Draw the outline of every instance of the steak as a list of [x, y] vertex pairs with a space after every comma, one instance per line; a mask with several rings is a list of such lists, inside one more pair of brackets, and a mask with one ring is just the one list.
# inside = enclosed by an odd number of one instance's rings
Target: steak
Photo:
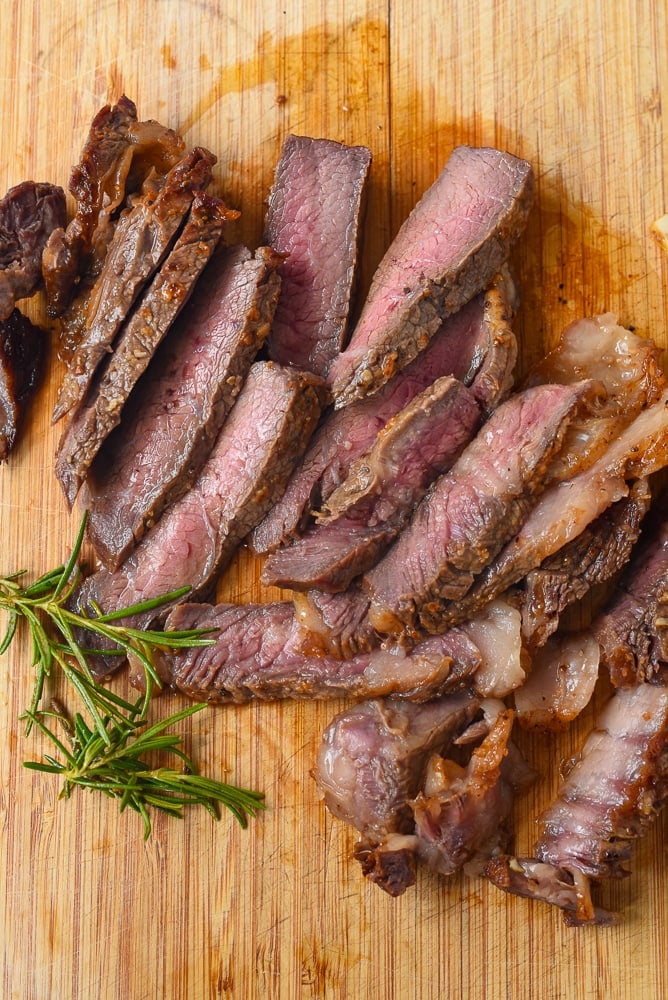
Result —
[[88, 510], [87, 534], [105, 566], [116, 569], [149, 527], [156, 522], [165, 508], [186, 492], [212, 448], [217, 435], [238, 394], [252, 362], [267, 335], [280, 288], [277, 268], [281, 258], [268, 248], [257, 249], [254, 258], [246, 248], [238, 246], [219, 250], [205, 269], [188, 301], [142, 379], [140, 387], [130, 395], [120, 426], [110, 435], [92, 466], [81, 494], [81, 505]]
[[499, 150], [461, 146], [454, 149], [444, 169], [407, 218], [379, 266], [348, 347], [333, 364], [328, 375], [337, 409], [377, 391], [393, 374], [410, 363], [436, 333], [443, 319], [457, 310], [487, 286], [507, 259], [513, 244], [525, 227], [533, 196], [533, 176], [530, 164]]
[[353, 292], [361, 230], [366, 182], [371, 160], [371, 151], [364, 146], [348, 146], [329, 140], [289, 135], [284, 141], [268, 203], [264, 239], [274, 250], [286, 255], [280, 269], [281, 293], [267, 346], [272, 360], [308, 370], [324, 377], [344, 343]]
[[16, 301], [34, 295], [42, 281], [41, 263], [43, 250], [50, 233], [56, 228], [65, 224], [66, 216], [65, 192], [61, 188], [51, 184], [26, 181], [10, 189], [0, 201], [0, 322], [8, 320], [14, 309]]
[[322, 505], [345, 479], [352, 464], [368, 452], [382, 427], [436, 380], [444, 375], [452, 375], [471, 388], [485, 411], [494, 404], [494, 377], [483, 378], [476, 389], [476, 378], [483, 369], [494, 369], [499, 377], [497, 399], [509, 388], [510, 378], [516, 355], [515, 339], [509, 326], [501, 317], [511, 315], [512, 284], [503, 276], [495, 280], [488, 292], [478, 296], [442, 324], [442, 328], [418, 357], [370, 398], [360, 400], [340, 411], [329, 412], [291, 478], [284, 495], [253, 534], [252, 544], [257, 554], [267, 553], [300, 534], [308, 521], [311, 509]]
[[424, 495], [431, 482], [449, 468], [475, 433], [480, 421], [480, 410], [471, 392], [452, 376], [444, 376], [419, 395], [381, 430], [371, 450], [351, 466], [347, 480], [330, 495], [325, 508], [326, 513], [297, 540], [268, 557], [262, 571], [262, 582], [302, 590], [314, 588], [336, 591], [345, 589], [353, 579], [372, 567], [408, 521], [413, 507]]
[[380, 645], [381, 638], [371, 625], [368, 618], [370, 602], [368, 596], [357, 587], [353, 586], [344, 592], [332, 593], [316, 589], [305, 592], [295, 592], [292, 597], [304, 636], [302, 647], [307, 652], [322, 652], [340, 659], [346, 659], [362, 651], [367, 651]]
[[161, 265], [190, 209], [194, 194], [208, 185], [216, 158], [206, 150], [196, 147], [171, 169], [159, 187], [150, 183], [117, 223], [98, 279], [91, 293], [83, 337], [74, 352], [60, 388], [53, 416], [54, 421], [79, 406], [87, 393], [99, 364], [109, 351], [119, 330], [127, 318], [133, 305], [147, 282]]
[[131, 391], [148, 366], [158, 346], [189, 297], [198, 278], [219, 242], [226, 220], [237, 217], [238, 213], [229, 211], [219, 200], [197, 193], [188, 220], [162, 265], [142, 294], [135, 310], [117, 336], [114, 351], [100, 366], [83, 402], [71, 419], [61, 438], [56, 461], [56, 472], [71, 509], [90, 465], [106, 437], [120, 421], [122, 409]]
[[78, 289], [78, 281], [82, 272], [88, 273], [91, 268], [90, 255], [104, 255], [112, 217], [124, 203], [127, 194], [139, 189], [151, 169], [163, 175], [183, 157], [185, 144], [178, 134], [154, 121], [137, 122], [136, 106], [125, 95], [114, 106], [106, 105], [94, 116], [79, 162], [72, 171], [68, 188], [76, 201], [76, 214], [65, 230], [65, 219], [51, 234], [44, 250], [42, 265], [47, 295], [47, 312], [53, 317], [61, 315]]
[[215, 630], [215, 645], [163, 651], [159, 658], [158, 669], [163, 680], [193, 698], [211, 703], [285, 699], [322, 699], [342, 696], [371, 697], [394, 695], [423, 701], [458, 687], [477, 667], [480, 659], [474, 647], [468, 646], [468, 659], [454, 659], [462, 647], [444, 637], [431, 637], [407, 651], [398, 645], [359, 654], [345, 661], [322, 654], [305, 654], [301, 647], [302, 635], [292, 602], [286, 601], [262, 605], [216, 605], [184, 604], [174, 609], [167, 619], [166, 628]]
[[47, 336], [45, 331], [35, 325], [16, 308], [8, 318], [0, 321], [0, 462], [5, 461], [15, 444], [25, 409], [36, 388], [42, 373], [46, 354]]
[[[190, 587], [193, 598], [206, 594], [233, 556], [242, 540], [265, 513], [282, 489], [295, 461], [317, 422], [325, 393], [324, 384], [318, 377], [269, 363], [254, 364], [209, 457], [190, 490], [171, 506], [116, 571], [102, 569], [85, 580], [73, 599], [78, 607], [98, 606], [107, 613], [167, 594], [181, 587]], [[100, 675], [120, 666], [119, 657], [99, 657], [94, 668]], [[130, 620], [137, 628], [145, 628], [157, 617], [154, 611]]]
[[445, 603], [463, 598], [476, 577], [524, 523], [544, 485], [549, 462], [559, 447], [570, 420], [582, 405], [589, 402], [593, 388], [590, 381], [571, 386], [543, 385], [513, 395], [495, 411], [452, 468], [437, 481], [417, 509], [411, 523], [380, 562], [364, 576], [363, 585], [371, 597], [370, 622], [379, 632], [392, 634], [405, 630], [439, 632], [445, 628], [439, 616]]

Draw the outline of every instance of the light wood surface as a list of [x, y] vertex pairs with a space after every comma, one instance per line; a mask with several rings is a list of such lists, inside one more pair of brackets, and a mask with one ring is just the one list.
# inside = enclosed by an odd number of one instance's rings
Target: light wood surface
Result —
[[[266, 195], [282, 138], [290, 131], [369, 145], [374, 155], [362, 279], [365, 286], [388, 241], [457, 142], [499, 145], [531, 160], [537, 173], [537, 205], [516, 260], [524, 295], [517, 326], [523, 367], [552, 343], [565, 323], [581, 315], [609, 310], [666, 346], [668, 258], [651, 238], [649, 224], [668, 210], [668, 139], [661, 112], [668, 103], [667, 9], [665, 1], [461, 0], [445, 3], [358, 0], [288, 3], [85, 0], [4, 4], [0, 37], [0, 193], [27, 177], [66, 184], [91, 118], [101, 105], [125, 92], [137, 102], [140, 116], [158, 118], [219, 155], [214, 189], [244, 214], [229, 236], [258, 244]], [[140, 819], [83, 793], [59, 803], [54, 780], [22, 770], [21, 761], [42, 752], [38, 738], [25, 742], [18, 719], [32, 689], [27, 643], [0, 662], [0, 795], [1, 997], [22, 999], [319, 998], [399, 1000], [453, 997], [557, 1000], [661, 998], [668, 995], [665, 819], [638, 845], [631, 878], [606, 891], [607, 902], [623, 911], [622, 923], [613, 929], [566, 929], [557, 912], [502, 895], [484, 883], [419, 875], [417, 886], [395, 901], [363, 881], [351, 856], [354, 834], [326, 815], [309, 773], [321, 731], [340, 704], [269, 705], [207, 711], [191, 724], [193, 746], [204, 769], [266, 791], [268, 812], [244, 832], [227, 815], [218, 823], [192, 812], [182, 823], [157, 818], [152, 839], [144, 844]], [[48, 423], [60, 372], [55, 358], [18, 448], [0, 472], [1, 571], [45, 571], [65, 557], [76, 532], [52, 472], [57, 430]], [[561, 739], [522, 740], [542, 777], [515, 809], [518, 849], [530, 849], [533, 818], [555, 788], [560, 760], [575, 751], [593, 718], [591, 714]], [[219, 595], [237, 600], [261, 597], [255, 563], [244, 553], [222, 582]]]

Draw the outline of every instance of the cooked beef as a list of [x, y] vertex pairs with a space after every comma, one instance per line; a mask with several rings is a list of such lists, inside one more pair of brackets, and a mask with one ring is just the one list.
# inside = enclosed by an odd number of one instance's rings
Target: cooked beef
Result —
[[506, 600], [498, 599], [488, 603], [475, 615], [461, 624], [460, 629], [465, 633], [481, 652], [482, 662], [474, 677], [475, 690], [482, 698], [504, 698], [523, 684], [526, 677], [525, 668], [526, 664], [521, 642], [521, 616], [518, 609]]
[[[343, 410], [329, 413], [316, 434], [303, 460], [296, 468], [283, 497], [253, 534], [253, 546], [257, 553], [266, 553], [300, 534], [308, 521], [310, 511], [326, 502], [331, 494], [345, 479], [352, 464], [370, 450], [378, 433], [386, 423], [438, 378], [450, 374], [470, 387], [484, 410], [490, 410], [508, 388], [516, 353], [515, 339], [509, 326], [501, 317], [511, 315], [513, 289], [506, 275], [501, 275], [487, 292], [478, 296], [443, 323], [442, 327], [423, 352], [372, 397], [358, 401]], [[481, 373], [480, 383], [476, 385], [476, 377]]]
[[594, 620], [592, 631], [601, 647], [601, 660], [608, 669], [614, 686], [620, 687], [650, 680], [663, 672], [668, 664], [668, 634], [665, 608], [668, 601], [668, 518], [662, 513], [660, 521], [652, 525], [643, 536], [619, 582], [617, 593], [603, 613]]
[[599, 674], [600, 648], [593, 636], [587, 632], [551, 636], [546, 643], [534, 652], [528, 679], [515, 691], [514, 699], [518, 722], [525, 728], [543, 731], [560, 731], [582, 712], [591, 700]]
[[[551, 869], [539, 871], [540, 881], [531, 883], [531, 866], [514, 863], [488, 867], [485, 872], [502, 888], [539, 898], [562, 907], [567, 924], [611, 922], [611, 915], [594, 909], [589, 879], [620, 878], [629, 873], [623, 866], [630, 858], [634, 841], [643, 834], [664, 803], [668, 794], [668, 689], [656, 685], [642, 684], [635, 687], [617, 691], [608, 703], [563, 784], [556, 799], [539, 818], [540, 835], [535, 848], [535, 860]], [[509, 869], [515, 871], [516, 878], [509, 878]]]
[[273, 360], [308, 370], [325, 377], [332, 362], [343, 346], [353, 294], [366, 182], [371, 160], [371, 151], [364, 146], [348, 146], [329, 140], [289, 135], [284, 141], [269, 198], [264, 239], [275, 250], [287, 256], [281, 266], [281, 293], [267, 347]]
[[[418, 794], [427, 760], [432, 753], [444, 751], [473, 718], [479, 703], [466, 692], [418, 704], [391, 698], [364, 702], [337, 715], [324, 733], [313, 775], [329, 810], [337, 817], [354, 826], [364, 837], [355, 854], [362, 863], [365, 874], [393, 894], [401, 893], [414, 879], [409, 861], [413, 825], [410, 802]], [[409, 849], [405, 855], [401, 836], [405, 834], [409, 836]]]
[[131, 391], [148, 366], [157, 348], [190, 295], [198, 278], [219, 242], [226, 221], [239, 213], [230, 213], [220, 200], [196, 193], [189, 218], [163, 264], [142, 294], [135, 310], [117, 336], [113, 353], [100, 365], [83, 402], [73, 416], [62, 435], [57, 454], [56, 473], [71, 509], [90, 465], [106, 437], [120, 421], [122, 409]]
[[381, 638], [371, 625], [368, 618], [369, 597], [354, 586], [343, 592], [331, 593], [315, 589], [304, 593], [294, 591], [293, 598], [297, 615], [304, 633], [303, 649], [309, 651], [321, 651], [341, 659], [346, 659], [362, 651], [367, 651], [381, 644]]
[[494, 885], [506, 892], [527, 898], [542, 901], [556, 906], [564, 911], [564, 920], [567, 925], [594, 924], [601, 926], [609, 926], [617, 923], [614, 914], [592, 903], [589, 883], [584, 876], [573, 876], [570, 872], [530, 858], [500, 855], [485, 863], [484, 873]]
[[643, 478], [631, 485], [629, 495], [612, 504], [575, 538], [541, 563], [540, 567], [528, 573], [522, 584], [522, 633], [525, 646], [530, 649], [543, 645], [558, 626], [561, 613], [573, 602], [582, 598], [594, 585], [609, 579], [627, 563], [633, 547], [639, 536], [642, 523], [651, 503], [651, 495], [647, 480]]
[[373, 566], [406, 524], [414, 507], [436, 476], [448, 470], [477, 430], [481, 417], [480, 410], [471, 392], [452, 376], [444, 376], [417, 396], [381, 430], [370, 451], [351, 465], [347, 479], [328, 498], [324, 515], [299, 539], [269, 556], [262, 570], [262, 582], [302, 590], [316, 588], [334, 591], [344, 590], [354, 578]]
[[[192, 598], [206, 594], [245, 538], [280, 493], [295, 462], [318, 419], [325, 395], [324, 383], [315, 376], [269, 363], [254, 364], [210, 455], [191, 489], [168, 509], [116, 572], [102, 569], [85, 580], [73, 599], [82, 608], [93, 602], [107, 612], [132, 605], [190, 585]], [[99, 657], [94, 666], [97, 673], [106, 673], [120, 665], [118, 657]], [[137, 627], [144, 627], [156, 617], [153, 612], [133, 620]]]
[[46, 332], [35, 325], [16, 308], [6, 320], [0, 320], [0, 462], [5, 461], [15, 444], [24, 411], [40, 379], [43, 368], [47, 342]]
[[9, 190], [0, 201], [0, 322], [10, 318], [17, 300], [34, 295], [42, 281], [41, 262], [43, 249], [50, 234], [54, 229], [65, 224], [66, 218], [65, 192], [61, 188], [51, 184], [26, 181]]
[[483, 571], [467, 595], [461, 600], [442, 609], [443, 627], [449, 627], [464, 620], [491, 599], [519, 581], [528, 573], [573, 540], [610, 505], [629, 494], [628, 482], [653, 474], [668, 464], [668, 390], [656, 403], [644, 410], [622, 431], [593, 464], [568, 480], [556, 482], [545, 491], [516, 535], [493, 561]]
[[126, 96], [122, 96], [116, 105], [103, 107], [93, 119], [79, 162], [72, 171], [68, 188], [76, 201], [76, 214], [65, 230], [65, 218], [52, 233], [44, 250], [42, 265], [47, 294], [47, 310], [51, 316], [60, 316], [69, 303], [81, 274], [90, 271], [89, 253], [102, 253], [101, 246], [106, 247], [110, 219], [123, 203], [127, 194], [137, 190], [151, 169], [162, 175], [176, 164], [184, 153], [184, 142], [178, 134], [154, 121], [137, 122], [136, 107]]
[[495, 411], [450, 471], [440, 478], [416, 510], [411, 523], [380, 562], [364, 576], [363, 586], [371, 596], [370, 620], [378, 632], [391, 634], [403, 631], [444, 631], [439, 615], [446, 601], [457, 601], [467, 593], [476, 575], [488, 564], [525, 521], [543, 486], [550, 460], [560, 446], [569, 421], [591, 395], [591, 382], [567, 386], [551, 385], [538, 386], [513, 395]]
[[414, 359], [440, 327], [442, 321], [487, 286], [508, 257], [512, 245], [524, 229], [533, 195], [533, 174], [529, 164], [499, 150], [461, 146], [454, 149], [443, 171], [410, 214], [378, 267], [366, 301], [349, 345], [330, 368], [329, 378], [337, 408], [347, 405], [356, 399], [374, 393], [399, 370]]
[[[365, 698], [392, 695], [423, 701], [460, 687], [477, 668], [481, 658], [473, 645], [464, 647], [446, 636], [429, 638], [408, 651], [396, 645], [363, 653], [344, 661], [324, 654], [305, 654], [301, 647], [302, 634], [292, 603], [287, 601], [261, 605], [216, 605], [186, 604], [173, 609], [166, 622], [166, 628], [215, 630], [215, 646], [163, 651], [157, 664], [163, 680], [193, 698], [210, 702], [243, 702], [253, 699], [324, 699], [345, 695]], [[462, 648], [466, 649], [467, 659], [459, 659]]]
[[189, 211], [195, 192], [208, 186], [216, 158], [206, 150], [196, 147], [170, 170], [161, 185], [149, 184], [117, 223], [98, 279], [91, 293], [83, 337], [74, 352], [60, 388], [53, 417], [54, 421], [79, 406], [84, 398], [100, 362], [107, 354], [142, 289], [162, 263]]
[[116, 569], [149, 527], [156, 522], [165, 508], [187, 491], [209, 453], [217, 435], [242, 386], [253, 359], [266, 338], [281, 284], [276, 270], [281, 258], [268, 248], [259, 248], [253, 257], [246, 248], [237, 246], [220, 250], [208, 264], [185, 307], [142, 378], [141, 384], [128, 400], [120, 427], [110, 435], [93, 465], [80, 497], [82, 506], [88, 510], [87, 534], [106, 567]]

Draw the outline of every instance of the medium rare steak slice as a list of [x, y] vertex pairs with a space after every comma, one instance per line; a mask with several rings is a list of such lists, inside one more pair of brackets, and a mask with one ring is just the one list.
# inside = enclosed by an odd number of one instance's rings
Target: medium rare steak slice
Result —
[[[105, 612], [118, 610], [189, 585], [192, 598], [205, 594], [232, 558], [239, 545], [284, 488], [285, 480], [317, 421], [325, 394], [324, 383], [318, 377], [269, 363], [254, 364], [209, 457], [191, 489], [167, 511], [116, 572], [103, 569], [86, 579], [74, 598], [81, 608], [93, 602]], [[120, 665], [119, 658], [107, 657], [94, 665], [98, 673], [105, 673]], [[150, 612], [134, 623], [145, 628], [156, 614]]]
[[146, 369], [158, 346], [188, 299], [198, 278], [221, 239], [225, 221], [238, 216], [238, 212], [230, 212], [221, 201], [199, 192], [194, 198], [189, 218], [161, 267], [140, 297], [135, 310], [117, 336], [113, 353], [101, 364], [84, 400], [63, 432], [57, 453], [56, 472], [71, 509], [90, 465], [106, 437], [120, 422], [122, 409], [130, 393]]
[[315, 588], [335, 591], [344, 590], [353, 579], [372, 567], [408, 521], [413, 507], [424, 495], [431, 482], [450, 467], [477, 430], [482, 415], [473, 395], [460, 381], [445, 375], [419, 395], [381, 430], [371, 450], [351, 466], [347, 480], [330, 495], [325, 507], [325, 515], [306, 531], [302, 537], [268, 557], [262, 571], [262, 582], [299, 590]]
[[42, 373], [48, 340], [46, 331], [36, 326], [16, 308], [7, 319], [0, 321], [0, 462], [5, 461], [14, 446], [25, 409], [36, 388]]
[[488, 564], [525, 521], [545, 483], [545, 477], [551, 458], [559, 448], [568, 424], [580, 407], [590, 401], [593, 388], [589, 381], [570, 386], [548, 385], [535, 387], [513, 395], [495, 411], [452, 468], [437, 481], [417, 509], [411, 523], [380, 562], [363, 578], [363, 585], [371, 597], [370, 622], [379, 632], [392, 634], [405, 630], [444, 631], [439, 615], [446, 601], [457, 601], [468, 592], [476, 575]]
[[81, 273], [89, 271], [88, 255], [92, 252], [100, 253], [100, 242], [105, 243], [111, 217], [122, 205], [127, 194], [138, 189], [152, 167], [159, 175], [164, 174], [183, 156], [185, 144], [178, 134], [154, 121], [138, 121], [135, 104], [123, 94], [115, 106], [106, 105], [94, 116], [79, 162], [72, 171], [68, 188], [76, 201], [76, 214], [65, 230], [65, 218], [52, 233], [44, 250], [42, 265], [47, 295], [47, 309], [50, 316], [60, 316], [69, 303]]
[[363, 838], [354, 850], [365, 874], [392, 895], [400, 894], [415, 881], [412, 865], [414, 842], [410, 802], [418, 793], [428, 759], [435, 752], [443, 753], [474, 717], [480, 703], [469, 694], [461, 693], [418, 704], [392, 698], [364, 702], [337, 715], [324, 733], [313, 775], [331, 813], [356, 828]]
[[445, 637], [431, 637], [407, 651], [398, 645], [359, 654], [345, 661], [321, 653], [305, 654], [301, 647], [302, 634], [293, 604], [288, 601], [262, 605], [218, 605], [184, 604], [170, 612], [165, 628], [174, 629], [216, 629], [214, 646], [165, 651], [159, 658], [158, 669], [163, 680], [193, 698], [210, 702], [244, 702], [249, 700], [306, 699], [334, 698], [339, 696], [372, 697], [395, 695], [423, 701], [462, 686], [464, 680], [479, 666], [480, 656], [472, 645], [467, 648], [467, 659], [456, 658], [463, 648]]
[[367, 298], [349, 345], [330, 368], [329, 378], [337, 409], [375, 392], [399, 370], [410, 363], [436, 333], [443, 320], [484, 289], [507, 259], [512, 245], [524, 229], [533, 198], [533, 174], [529, 163], [495, 149], [461, 146], [454, 149], [444, 169], [413, 210], [378, 267]]
[[332, 593], [316, 589], [305, 592], [294, 592], [293, 600], [304, 636], [302, 647], [307, 652], [324, 652], [340, 659], [346, 659], [362, 651], [367, 651], [380, 645], [382, 639], [369, 623], [368, 614], [370, 603], [368, 596], [353, 585], [347, 591]]
[[66, 220], [65, 192], [61, 188], [51, 184], [26, 181], [9, 190], [0, 201], [0, 321], [7, 320], [11, 315], [17, 300], [31, 296], [36, 292], [42, 281], [41, 263], [43, 250], [48, 238], [53, 230], [64, 225]]
[[512, 313], [515, 291], [506, 273], [496, 278], [488, 291], [475, 298], [447, 320], [422, 353], [372, 397], [360, 400], [340, 411], [329, 412], [313, 439], [303, 459], [297, 466], [281, 499], [253, 534], [253, 548], [260, 554], [267, 553], [300, 534], [308, 521], [311, 509], [321, 506], [345, 479], [352, 464], [370, 450], [378, 433], [387, 422], [437, 379], [450, 374], [470, 387], [485, 412], [493, 407], [509, 389], [516, 356], [516, 342], [507, 320]]
[[287, 255], [280, 269], [282, 283], [279, 301], [267, 346], [272, 360], [309, 370], [324, 377], [343, 346], [354, 287], [366, 182], [371, 160], [371, 150], [362, 146], [347, 146], [331, 140], [289, 135], [284, 141], [268, 203], [264, 239], [274, 250]]
[[119, 428], [110, 435], [92, 466], [80, 497], [81, 505], [89, 511], [87, 529], [89, 538], [106, 567], [116, 569], [149, 527], [157, 521], [165, 507], [187, 491], [209, 453], [219, 431], [242, 386], [253, 359], [266, 338], [280, 288], [277, 268], [281, 258], [268, 248], [259, 248], [253, 257], [245, 247], [236, 246], [219, 250], [199, 278], [191, 297], [142, 378], [141, 387], [130, 395]]
[[151, 182], [118, 221], [105, 258], [103, 268], [91, 293], [83, 337], [74, 352], [60, 388], [53, 416], [55, 421], [81, 404], [92, 381], [98, 365], [107, 354], [142, 289], [162, 263], [189, 211], [195, 192], [208, 186], [216, 158], [206, 150], [196, 147], [172, 168], [158, 187]]

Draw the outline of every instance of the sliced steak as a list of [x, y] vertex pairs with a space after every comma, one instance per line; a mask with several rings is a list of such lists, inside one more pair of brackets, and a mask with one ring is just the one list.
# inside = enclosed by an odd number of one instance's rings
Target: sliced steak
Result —
[[345, 695], [365, 698], [392, 695], [423, 701], [460, 687], [477, 668], [480, 658], [472, 644], [468, 649], [468, 660], [455, 659], [462, 649], [445, 637], [431, 637], [409, 650], [396, 646], [360, 654], [345, 661], [321, 654], [306, 655], [302, 649], [302, 633], [292, 603], [288, 601], [262, 605], [218, 605], [184, 604], [170, 612], [165, 627], [173, 630], [194, 629], [215, 630], [215, 645], [162, 652], [157, 667], [163, 680], [194, 699], [218, 703], [258, 700], [334, 698]]
[[399, 370], [412, 361], [438, 330], [442, 321], [487, 286], [508, 257], [510, 249], [525, 227], [533, 196], [533, 173], [528, 163], [499, 150], [461, 146], [454, 149], [443, 171], [412, 211], [378, 267], [367, 298], [349, 345], [330, 368], [329, 378], [337, 408], [347, 405], [356, 399], [374, 393]]
[[126, 406], [120, 427], [110, 435], [91, 468], [79, 500], [88, 511], [87, 534], [106, 567], [116, 568], [169, 504], [183, 495], [193, 482], [239, 392], [256, 353], [267, 337], [280, 286], [277, 268], [281, 258], [268, 248], [259, 248], [253, 257], [246, 248], [237, 246], [220, 250], [206, 267], [190, 298]]
[[266, 243], [286, 257], [280, 269], [282, 282], [280, 298], [268, 342], [269, 355], [273, 360], [308, 370], [324, 377], [344, 344], [354, 287], [366, 182], [371, 160], [371, 150], [362, 146], [348, 146], [329, 140], [289, 135], [284, 141], [268, 203], [264, 238]]
[[370, 602], [367, 595], [354, 586], [343, 592], [331, 593], [315, 589], [304, 593], [296, 591], [293, 596], [296, 611], [304, 634], [302, 648], [308, 651], [320, 651], [344, 660], [362, 651], [367, 651], [381, 645], [381, 638], [371, 625], [368, 618]]
[[406, 630], [443, 632], [440, 614], [446, 601], [457, 601], [468, 592], [476, 575], [488, 564], [525, 521], [544, 485], [550, 460], [559, 448], [570, 419], [591, 396], [592, 384], [587, 382], [569, 386], [538, 386], [513, 395], [495, 411], [450, 471], [439, 479], [417, 509], [411, 523], [380, 562], [365, 575], [363, 585], [371, 597], [370, 620], [378, 632], [392, 634]]
[[262, 570], [262, 582], [302, 590], [317, 588], [334, 591], [345, 589], [353, 579], [372, 567], [406, 524], [413, 508], [436, 477], [449, 469], [478, 428], [481, 417], [480, 410], [472, 394], [462, 383], [450, 376], [444, 376], [419, 395], [381, 430], [371, 450], [352, 465], [347, 478], [328, 498], [324, 516], [299, 539], [269, 556]]
[[511, 315], [514, 290], [506, 274], [494, 280], [489, 291], [478, 296], [445, 322], [424, 351], [372, 397], [360, 400], [343, 410], [329, 413], [318, 430], [301, 463], [296, 467], [283, 497], [253, 534], [253, 548], [260, 554], [267, 553], [300, 534], [308, 521], [311, 509], [321, 506], [345, 479], [352, 464], [369, 451], [378, 433], [386, 423], [440, 377], [450, 374], [470, 387], [484, 410], [492, 409], [509, 387], [516, 355], [515, 339], [507, 322], [501, 318]]
[[591, 700], [599, 674], [600, 650], [598, 643], [589, 632], [555, 634], [533, 653], [530, 673], [525, 682], [515, 691], [514, 700], [518, 721], [523, 728], [544, 731], [561, 731], [584, 710]]
[[[47, 295], [47, 309], [50, 316], [61, 316], [75, 292], [80, 275], [89, 270], [88, 256], [100, 242], [112, 216], [124, 202], [127, 194], [137, 190], [151, 169], [163, 175], [183, 157], [185, 144], [178, 134], [154, 121], [138, 121], [134, 103], [123, 95], [115, 106], [106, 105], [94, 116], [79, 162], [72, 171], [68, 188], [76, 201], [76, 214], [65, 230], [65, 219], [52, 233], [44, 250], [42, 265]], [[106, 233], [101, 240], [106, 244]]]
[[118, 221], [106, 255], [101, 273], [91, 293], [84, 335], [74, 352], [60, 388], [53, 416], [54, 420], [74, 411], [84, 399], [100, 362], [107, 354], [142, 289], [162, 263], [189, 211], [195, 192], [208, 186], [216, 158], [206, 150], [196, 147], [171, 169], [160, 186], [151, 184]]
[[666, 612], [668, 601], [668, 520], [662, 513], [662, 519], [648, 528], [618, 584], [617, 593], [603, 613], [596, 618], [592, 626], [592, 632], [600, 645], [602, 663], [608, 668], [613, 685], [620, 687], [650, 680], [663, 673], [668, 662], [668, 636]]
[[647, 480], [643, 478], [632, 485], [628, 496], [614, 503], [577, 536], [554, 554], [543, 561], [539, 568], [528, 573], [523, 582], [522, 591], [522, 635], [525, 646], [530, 649], [542, 646], [558, 626], [561, 613], [572, 603], [582, 598], [594, 585], [612, 578], [627, 562], [640, 533], [642, 523], [651, 503], [651, 495]]
[[[414, 881], [411, 863], [413, 843], [413, 825], [410, 802], [418, 793], [428, 758], [434, 752], [444, 752], [473, 718], [479, 703], [466, 692], [418, 704], [391, 698], [364, 702], [337, 715], [323, 735], [313, 775], [331, 813], [355, 827], [364, 837], [355, 852], [365, 874], [393, 895], [397, 895]], [[407, 834], [409, 846], [402, 840]]]
[[[210, 455], [190, 491], [168, 509], [116, 572], [102, 569], [84, 581], [74, 599], [81, 608], [93, 603], [109, 613], [163, 595], [183, 586], [190, 586], [192, 598], [205, 594], [234, 555], [240, 543], [281, 492], [294, 463], [317, 422], [325, 394], [323, 382], [315, 376], [268, 363], [254, 364]], [[118, 657], [100, 657], [94, 668], [101, 674], [119, 667]], [[156, 617], [154, 612], [140, 617], [134, 624], [143, 628]]]
[[[609, 923], [613, 918], [611, 914], [596, 909], [592, 903], [590, 879], [620, 878], [628, 874], [623, 866], [631, 856], [634, 841], [644, 833], [665, 802], [668, 791], [668, 689], [656, 685], [641, 684], [636, 687], [617, 691], [608, 703], [561, 788], [557, 798], [539, 818], [540, 836], [535, 848], [535, 859], [487, 866], [486, 873], [501, 888], [538, 898], [562, 907], [568, 924]], [[532, 880], [534, 860], [546, 868], [539, 869], [540, 879]]]
[[25, 409], [42, 375], [48, 338], [46, 332], [35, 325], [16, 308], [7, 319], [0, 321], [0, 462], [5, 461], [15, 444]]
[[226, 220], [237, 217], [238, 213], [229, 211], [223, 203], [204, 194], [196, 194], [189, 218], [163, 264], [142, 294], [133, 313], [117, 336], [114, 352], [101, 364], [84, 400], [63, 433], [57, 454], [56, 473], [71, 509], [90, 465], [106, 437], [120, 422], [122, 409], [130, 393], [146, 369], [157, 348], [190, 295], [198, 278], [220, 241]]
[[0, 322], [10, 318], [17, 300], [34, 295], [42, 281], [41, 263], [43, 250], [49, 236], [55, 228], [63, 226], [66, 220], [65, 192], [61, 188], [51, 184], [26, 181], [9, 190], [0, 201]]

